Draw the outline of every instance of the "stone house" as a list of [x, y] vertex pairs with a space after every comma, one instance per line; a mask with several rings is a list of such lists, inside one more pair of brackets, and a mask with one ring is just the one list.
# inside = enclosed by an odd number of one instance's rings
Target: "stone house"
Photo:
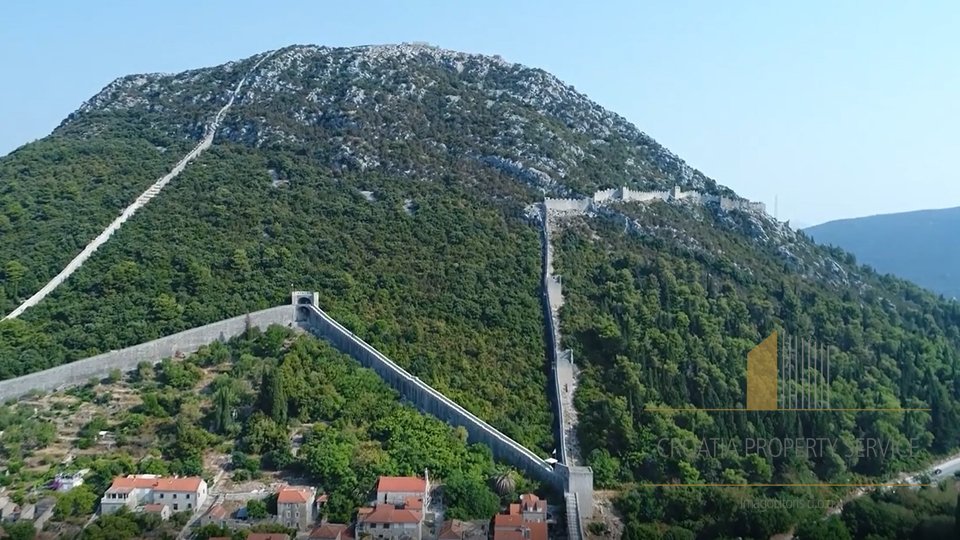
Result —
[[510, 504], [507, 513], [496, 515], [493, 520], [493, 540], [548, 540], [548, 525], [546, 521], [546, 503], [532, 494], [527, 494], [521, 497], [521, 503]]
[[166, 478], [155, 475], [130, 475], [123, 477], [116, 477], [101, 499], [101, 514], [111, 514], [124, 507], [134, 511], [139, 507], [151, 504], [158, 504], [170, 507], [170, 514], [183, 511], [195, 512], [207, 498], [207, 483], [199, 477]]
[[545, 500], [541, 499], [536, 495], [531, 493], [520, 495], [520, 513], [524, 521], [531, 522], [547, 522], [547, 505]]
[[415, 477], [402, 477], [380, 476], [377, 485], [376, 504], [387, 503], [398, 505], [404, 505], [408, 500], [415, 499], [419, 499], [425, 507], [429, 502], [429, 481], [427, 476], [423, 479]]
[[389, 503], [379, 503], [375, 506], [360, 508], [357, 515], [356, 528], [357, 537], [361, 538], [367, 535], [375, 539], [404, 540], [422, 539], [423, 531], [423, 515], [422, 508], [418, 505], [414, 508], [407, 507], [401, 508]]
[[159, 515], [162, 521], [165, 521], [169, 519], [171, 514], [170, 508], [169, 506], [157, 503], [152, 503], [150, 504], [144, 505], [143, 510], [144, 513], [150, 513]]
[[309, 487], [300, 487], [284, 486], [277, 492], [277, 501], [278, 521], [285, 526], [298, 530], [308, 530], [314, 526], [318, 516], [316, 490]]
[[346, 524], [330, 523], [324, 523], [312, 531], [309, 536], [309, 540], [350, 540], [354, 539], [350, 526]]

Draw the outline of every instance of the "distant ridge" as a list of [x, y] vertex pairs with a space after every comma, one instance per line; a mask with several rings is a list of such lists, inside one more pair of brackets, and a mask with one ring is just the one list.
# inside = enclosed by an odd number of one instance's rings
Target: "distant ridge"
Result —
[[935, 292], [951, 298], [960, 298], [960, 251], [956, 250], [960, 229], [960, 207], [944, 209], [925, 210], [832, 221], [804, 229], [817, 243], [835, 245], [853, 253], [861, 263], [868, 264], [880, 272], [893, 274], [912, 281]]

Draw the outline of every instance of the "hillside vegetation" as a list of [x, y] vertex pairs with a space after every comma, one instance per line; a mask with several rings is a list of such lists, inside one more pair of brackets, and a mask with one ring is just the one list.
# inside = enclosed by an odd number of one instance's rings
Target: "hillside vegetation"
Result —
[[[563, 334], [584, 369], [576, 400], [580, 415], [580, 442], [601, 486], [629, 483], [792, 484], [865, 482], [921, 468], [925, 461], [955, 449], [960, 439], [960, 410], [956, 398], [960, 384], [960, 305], [943, 301], [913, 285], [857, 267], [845, 253], [812, 248], [801, 233], [767, 227], [765, 232], [743, 214], [727, 215], [708, 208], [655, 203], [647, 206], [627, 205], [619, 210], [631, 219], [627, 231], [622, 216], [573, 221], [558, 235], [555, 267], [564, 277], [566, 303], [561, 317]], [[743, 509], [741, 502], [754, 497], [785, 497], [806, 500], [838, 499], [846, 490], [807, 488], [696, 488], [640, 486], [621, 500], [630, 522], [662, 521], [693, 530], [706, 537], [737, 536], [764, 538], [824, 511], [813, 503], [813, 510]], [[930, 411], [860, 412], [706, 412], [695, 409], [745, 407], [746, 353], [775, 330], [812, 338], [832, 346], [830, 382], [832, 408], [916, 408]], [[748, 438], [760, 440], [830, 439], [823, 452], [763, 456], [742, 451], [717, 452], [706, 441]], [[813, 279], [813, 255], [828, 257], [835, 279]], [[887, 452], [863, 452], [856, 441], [873, 440]], [[784, 248], [803, 255], [785, 265]], [[692, 409], [688, 412], [663, 412], [657, 408]]]
[[[318, 290], [322, 308], [407, 369], [544, 457], [554, 449], [544, 355], [538, 230], [524, 210], [545, 196], [582, 196], [609, 187], [695, 190], [714, 195], [734, 194], [692, 168], [633, 126], [547, 73], [501, 60], [415, 45], [338, 48], [299, 46], [279, 50], [255, 71], [227, 115], [212, 147], [131, 220], [61, 288], [17, 320], [0, 322], [0, 377], [11, 377], [287, 301], [290, 289]], [[673, 529], [674, 537], [765, 537], [821, 515], [822, 509], [747, 508], [739, 503], [760, 496], [809, 499], [842, 495], [815, 489], [653, 488], [643, 483], [841, 482], [885, 478], [956, 448], [960, 435], [960, 308], [897, 278], [879, 276], [839, 249], [821, 247], [767, 216], [681, 204], [625, 205], [593, 218], [571, 221], [555, 235], [557, 271], [564, 279], [563, 335], [584, 371], [576, 397], [582, 447], [599, 485], [627, 490], [620, 501], [629, 539]], [[232, 87], [262, 56], [174, 75], [136, 75], [116, 80], [67, 119], [51, 136], [0, 159], [0, 303], [6, 313], [52, 276], [127, 203], [193, 145]], [[737, 407], [744, 403], [744, 354], [776, 328], [831, 345], [833, 406], [919, 408], [931, 411], [864, 413], [653, 412], [652, 407]], [[836, 439], [836, 449], [812, 460], [657, 455], [657, 441], [812, 436]], [[856, 440], [866, 438], [917, 448], [913, 454], [864, 458], [850, 454]]]

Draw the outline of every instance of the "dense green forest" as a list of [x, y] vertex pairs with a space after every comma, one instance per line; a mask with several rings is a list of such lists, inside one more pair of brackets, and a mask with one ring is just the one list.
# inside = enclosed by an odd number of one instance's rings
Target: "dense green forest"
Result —
[[[322, 307], [374, 345], [460, 403], [532, 448], [552, 450], [551, 421], [545, 394], [543, 331], [538, 299], [539, 244], [535, 227], [520, 221], [520, 208], [496, 208], [450, 178], [441, 184], [404, 182], [371, 174], [332, 178], [310, 166], [310, 159], [278, 153], [265, 155], [234, 144], [213, 148], [113, 237], [68, 283], [17, 321], [0, 322], [0, 374], [7, 377], [133, 344], [245, 312], [288, 302], [290, 288], [320, 291]], [[291, 182], [287, 186], [273, 187], [268, 169]], [[377, 199], [370, 203], [358, 191], [373, 190]], [[405, 211], [405, 200], [410, 198], [417, 207]]]
[[[147, 187], [170, 169], [194, 143], [188, 140], [178, 141], [157, 131], [139, 127], [134, 121], [128, 121], [123, 137], [115, 133], [89, 139], [66, 135], [53, 136], [21, 148], [0, 160], [0, 298], [0, 311], [6, 314], [50, 279]], [[116, 119], [118, 125], [126, 120]]]
[[[599, 485], [614, 486], [635, 483], [853, 483], [917, 469], [932, 456], [943, 454], [957, 447], [960, 425], [958, 356], [960, 307], [894, 278], [879, 277], [865, 268], [847, 275], [860, 284], [833, 283], [788, 269], [782, 255], [744, 232], [754, 225], [744, 214], [718, 214], [714, 209], [657, 204], [622, 208], [639, 230], [625, 231], [623, 217], [574, 221], [557, 236], [556, 271], [564, 276], [566, 302], [561, 316], [565, 346], [573, 348], [584, 372], [575, 398], [580, 414], [580, 441]], [[746, 352], [778, 328], [793, 335], [808, 336], [831, 345], [831, 406], [835, 408], [927, 408], [931, 411], [815, 412], [703, 411], [695, 409], [745, 407]], [[733, 502], [744, 497], [837, 498], [842, 493], [820, 488], [769, 489], [648, 487], [640, 485], [621, 501], [630, 521], [663, 521], [696, 531], [707, 537], [724, 535], [760, 538], [785, 529], [805, 515], [781, 510], [740, 512]], [[739, 452], [699, 451], [704, 440], [828, 438], [836, 443], [803, 457], [793, 453], [765, 457]], [[857, 452], [857, 442], [870, 439], [899, 452]], [[837, 256], [847, 268], [856, 269], [846, 254], [813, 250], [811, 256]], [[663, 440], [692, 451], [664, 451]], [[691, 408], [666, 412], [655, 408]]]

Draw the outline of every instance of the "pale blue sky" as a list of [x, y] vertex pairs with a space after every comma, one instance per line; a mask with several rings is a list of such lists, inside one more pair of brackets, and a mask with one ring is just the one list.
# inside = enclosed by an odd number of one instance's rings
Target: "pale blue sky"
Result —
[[831, 219], [924, 208], [960, 206], [960, 179], [954, 161], [960, 150], [960, 2], [757, 2], [675, 1], [641, 2], [495, 1], [469, 2], [419, 1], [370, 2], [174, 0], [160, 2], [8, 0], [0, 18], [0, 61], [4, 75], [0, 90], [0, 155], [46, 134], [81, 103], [119, 75], [141, 72], [172, 72], [217, 64], [295, 43], [341, 46], [420, 40], [458, 50], [502, 55], [506, 59], [551, 71], [604, 106], [624, 116], [703, 172], [749, 198], [766, 202], [771, 210], [778, 194], [780, 217], [808, 225]]

